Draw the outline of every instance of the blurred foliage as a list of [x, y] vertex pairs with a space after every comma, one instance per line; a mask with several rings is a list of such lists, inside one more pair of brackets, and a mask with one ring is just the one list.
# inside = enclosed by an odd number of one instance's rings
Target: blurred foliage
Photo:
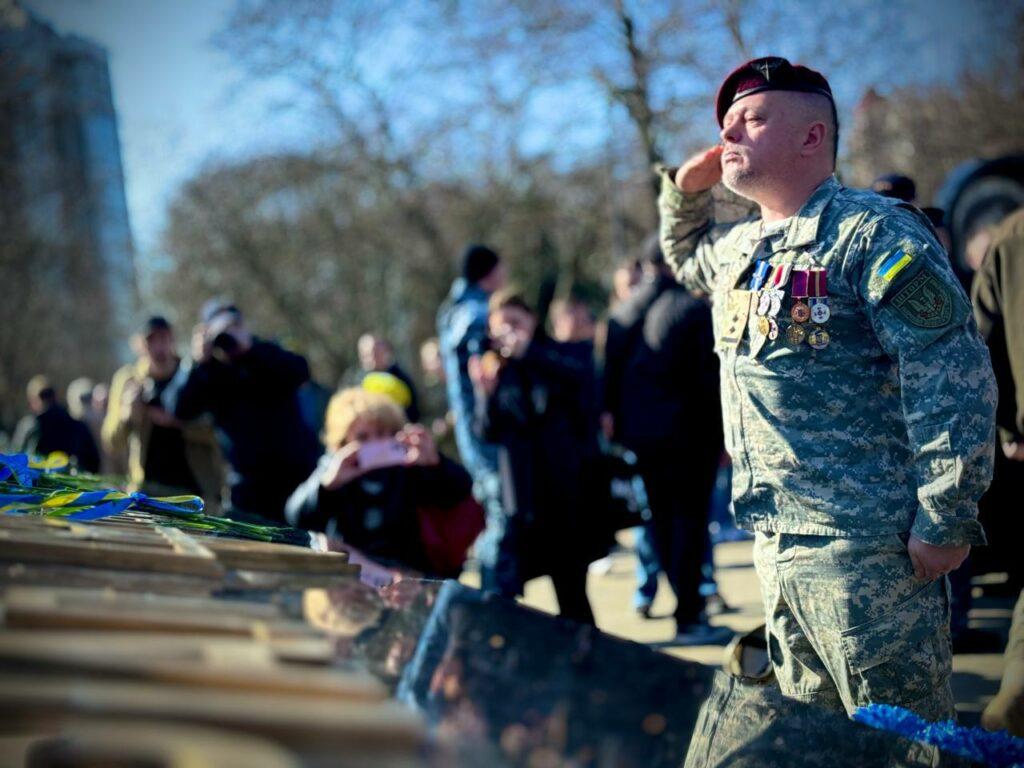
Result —
[[[273, 156], [211, 168], [188, 183], [172, 205], [164, 245], [175, 269], [162, 280], [162, 298], [185, 319], [196, 318], [200, 304], [211, 295], [230, 295], [246, 311], [256, 332], [267, 332], [308, 357], [319, 381], [334, 386], [347, 366], [355, 364], [356, 339], [367, 330], [379, 330], [393, 337], [404, 361], [414, 359], [414, 345], [434, 334], [434, 316], [458, 270], [459, 251], [466, 242], [488, 242], [509, 260], [513, 279], [536, 300], [544, 285], [561, 281], [558, 290], [583, 289], [591, 296], [604, 294], [603, 279], [611, 271], [611, 189], [600, 173], [584, 168], [560, 175], [540, 160], [518, 179], [483, 186], [466, 183], [427, 183], [419, 189], [401, 188], [371, 195], [357, 180], [368, 171], [357, 158], [338, 152], [308, 156]], [[640, 241], [650, 225], [647, 210], [621, 211], [617, 219], [632, 243]]]

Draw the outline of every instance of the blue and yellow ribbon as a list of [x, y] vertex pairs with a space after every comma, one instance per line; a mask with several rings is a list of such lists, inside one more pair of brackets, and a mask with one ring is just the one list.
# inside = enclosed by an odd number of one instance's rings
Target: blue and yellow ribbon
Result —
[[141, 493], [125, 493], [118, 491], [60, 491], [46, 495], [35, 492], [15, 493], [9, 492], [0, 493], [0, 514], [25, 514], [33, 511], [49, 516], [59, 516], [70, 520], [85, 521], [100, 519], [132, 510], [191, 515], [202, 512], [204, 507], [202, 499], [196, 496], [151, 497]]
[[12, 477], [14, 482], [23, 486], [31, 486], [33, 477], [28, 456], [24, 454], [4, 454], [0, 453], [0, 482]]

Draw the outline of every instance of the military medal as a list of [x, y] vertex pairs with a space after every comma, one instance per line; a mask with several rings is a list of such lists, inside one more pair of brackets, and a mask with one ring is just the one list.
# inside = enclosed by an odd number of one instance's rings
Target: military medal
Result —
[[787, 263], [775, 266], [772, 275], [770, 286], [765, 293], [768, 296], [769, 302], [767, 313], [770, 317], [775, 317], [780, 313], [784, 296], [785, 295], [783, 289], [788, 281], [791, 271], [792, 265]]
[[769, 329], [767, 333], [768, 338], [773, 341], [777, 339], [780, 332], [780, 328], [777, 321], [773, 318], [768, 318], [769, 324]]
[[771, 328], [771, 319], [762, 315], [758, 320], [758, 331], [763, 336], [769, 336]]
[[808, 333], [802, 325], [794, 324], [788, 327], [786, 333], [786, 338], [788, 343], [794, 346], [798, 346], [803, 343]]
[[815, 323], [824, 324], [830, 319], [830, 308], [826, 303], [818, 301], [811, 305], [810, 312], [811, 320]]
[[766, 315], [770, 306], [770, 300], [765, 292], [760, 292], [764, 285], [771, 267], [767, 260], [759, 260], [756, 265], [755, 270], [750, 280], [749, 289], [753, 292], [758, 295], [757, 305], [755, 310], [758, 315]]
[[823, 350], [830, 344], [830, 335], [824, 328], [818, 327], [814, 327], [807, 336], [807, 341], [810, 346], [816, 350]]
[[799, 324], [807, 322], [811, 316], [811, 311], [806, 301], [808, 294], [809, 270], [805, 269], [794, 269], [792, 277], [792, 285], [791, 292], [794, 302], [790, 312], [791, 317], [795, 323]]
[[818, 268], [810, 271], [808, 285], [810, 308], [810, 318], [814, 323], [823, 324], [829, 320], [831, 313], [828, 303], [827, 278], [826, 270]]

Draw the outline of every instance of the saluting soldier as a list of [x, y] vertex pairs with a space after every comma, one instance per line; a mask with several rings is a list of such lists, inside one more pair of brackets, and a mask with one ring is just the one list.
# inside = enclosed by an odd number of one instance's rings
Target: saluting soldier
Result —
[[[990, 362], [965, 296], [926, 217], [910, 204], [844, 186], [834, 177], [838, 124], [831, 88], [822, 74], [775, 56], [749, 61], [726, 78], [716, 98], [722, 144], [662, 172], [661, 237], [663, 251], [681, 283], [712, 295], [717, 352], [720, 357], [726, 444], [733, 461], [733, 496], [738, 524], [756, 532], [755, 559], [765, 605], [770, 656], [783, 694], [847, 712], [870, 701], [905, 706], [930, 719], [953, 717], [947, 578], [985, 536], [976, 518], [977, 501], [991, 480], [995, 391]], [[760, 216], [726, 226], [713, 221], [710, 188], [718, 182], [760, 205]]]

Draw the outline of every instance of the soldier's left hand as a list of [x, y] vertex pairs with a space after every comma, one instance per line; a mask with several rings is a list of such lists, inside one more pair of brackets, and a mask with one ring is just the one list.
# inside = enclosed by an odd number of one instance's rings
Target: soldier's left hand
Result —
[[911, 534], [907, 546], [916, 577], [930, 581], [941, 577], [959, 568], [969, 553], [971, 545], [953, 546], [938, 546], [926, 543], [915, 536]]
[[1002, 443], [1003, 454], [1010, 460], [1024, 462], [1024, 441], [1007, 441]]

